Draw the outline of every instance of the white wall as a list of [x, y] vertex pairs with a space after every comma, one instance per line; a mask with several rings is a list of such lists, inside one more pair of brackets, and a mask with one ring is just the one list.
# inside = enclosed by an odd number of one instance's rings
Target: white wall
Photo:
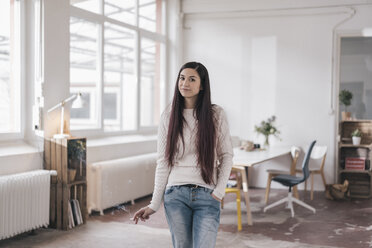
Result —
[[3, 144], [0, 145], [0, 175], [7, 175], [11, 174], [18, 173], [40, 169], [42, 169], [43, 157], [43, 151], [36, 148], [31, 147], [23, 142], [17, 142], [19, 143]]
[[[60, 120], [59, 116], [61, 112], [55, 111], [48, 114], [47, 110], [59, 103], [70, 95], [69, 92], [69, 47], [69, 35], [70, 5], [69, 1], [51, 0], [42, 2], [44, 3], [44, 74], [44, 85], [43, 89], [44, 97], [44, 137], [49, 138], [58, 131]], [[69, 115], [65, 112], [65, 120], [69, 121]]]
[[[281, 133], [282, 141], [271, 139], [271, 145], [292, 145], [305, 146], [315, 139], [319, 145], [328, 145], [328, 153], [325, 171], [327, 183], [333, 183], [335, 179], [336, 122], [335, 115], [331, 113], [331, 95], [335, 93], [331, 86], [332, 69], [333, 30], [337, 24], [350, 17], [353, 12], [351, 8], [339, 6], [315, 8], [314, 4], [322, 5], [351, 4], [351, 1], [316, 1], [311, 3], [296, 0], [296, 4], [286, 1], [281, 5], [274, 4], [264, 6], [260, 1], [251, 1], [249, 5], [240, 1], [202, 1], [202, 5], [197, 1], [185, 0], [182, 7], [185, 14], [183, 49], [184, 61], [196, 60], [204, 63], [210, 72], [212, 92], [212, 100], [225, 108], [229, 121], [232, 135], [236, 135], [242, 138], [262, 142], [262, 138], [254, 134], [254, 125], [272, 115], [277, 115], [277, 123]], [[358, 30], [368, 25], [372, 25], [372, 6], [363, 5], [356, 8], [356, 15], [348, 22], [339, 26], [337, 30]], [[266, 187], [266, 168], [271, 167], [283, 167], [289, 164], [289, 158], [283, 158], [276, 161], [266, 163], [252, 170], [251, 186]], [[323, 189], [321, 179], [317, 177], [315, 181], [316, 189]]]

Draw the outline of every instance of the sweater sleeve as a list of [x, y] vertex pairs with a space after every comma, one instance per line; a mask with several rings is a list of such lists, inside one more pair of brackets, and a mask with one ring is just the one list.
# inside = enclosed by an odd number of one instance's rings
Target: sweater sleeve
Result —
[[152, 210], [157, 211], [160, 207], [164, 193], [167, 183], [170, 171], [168, 164], [168, 162], [165, 157], [166, 144], [167, 134], [166, 129], [167, 131], [167, 114], [163, 113], [159, 124], [158, 133], [157, 154], [158, 152], [157, 165], [155, 175], [155, 181], [153, 194], [151, 202], [149, 206]]
[[214, 195], [220, 199], [224, 198], [225, 190], [229, 176], [230, 176], [231, 170], [233, 163], [233, 148], [228, 125], [227, 119], [224, 111], [221, 109], [220, 117], [219, 130], [217, 137], [217, 145], [216, 149], [217, 153], [217, 158], [220, 163], [219, 167], [219, 171], [218, 175], [217, 184], [213, 192]]

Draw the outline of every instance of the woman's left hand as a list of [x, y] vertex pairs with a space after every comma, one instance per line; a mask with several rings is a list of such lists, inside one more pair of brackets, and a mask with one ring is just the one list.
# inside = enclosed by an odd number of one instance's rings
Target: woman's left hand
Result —
[[144, 207], [139, 210], [135, 213], [133, 219], [131, 220], [135, 221], [135, 224], [137, 224], [139, 219], [141, 219], [141, 221], [145, 221], [145, 220], [149, 219], [150, 215], [151, 215], [156, 212], [150, 208], [147, 206], [148, 207]]
[[214, 199], [220, 202], [221, 202], [221, 199], [220, 199], [212, 193], [213, 194], [211, 194]]

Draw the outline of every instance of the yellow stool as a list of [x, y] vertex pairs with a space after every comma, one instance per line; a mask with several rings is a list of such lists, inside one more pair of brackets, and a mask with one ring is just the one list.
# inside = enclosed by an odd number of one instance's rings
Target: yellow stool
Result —
[[225, 188], [225, 193], [235, 193], [237, 196], [236, 200], [237, 204], [237, 208], [238, 224], [238, 231], [241, 231], [242, 229], [241, 211], [241, 200], [240, 189], [238, 188]]

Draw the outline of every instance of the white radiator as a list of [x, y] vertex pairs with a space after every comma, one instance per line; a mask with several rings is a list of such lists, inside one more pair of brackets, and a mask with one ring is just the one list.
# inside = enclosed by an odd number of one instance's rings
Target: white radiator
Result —
[[9, 175], [0, 176], [0, 240], [8, 238], [27, 231], [49, 225], [50, 185], [50, 175], [57, 175], [56, 171], [42, 170], [33, 171]]
[[128, 157], [114, 160], [110, 160], [98, 162], [92, 164], [88, 164], [87, 171], [87, 181], [88, 191], [87, 195], [88, 201], [88, 211], [90, 214], [92, 210], [100, 211], [101, 215], [103, 215], [103, 210], [128, 201], [133, 201], [138, 198], [151, 194], [153, 192], [154, 184], [154, 180], [156, 165], [157, 153], [151, 153]]

